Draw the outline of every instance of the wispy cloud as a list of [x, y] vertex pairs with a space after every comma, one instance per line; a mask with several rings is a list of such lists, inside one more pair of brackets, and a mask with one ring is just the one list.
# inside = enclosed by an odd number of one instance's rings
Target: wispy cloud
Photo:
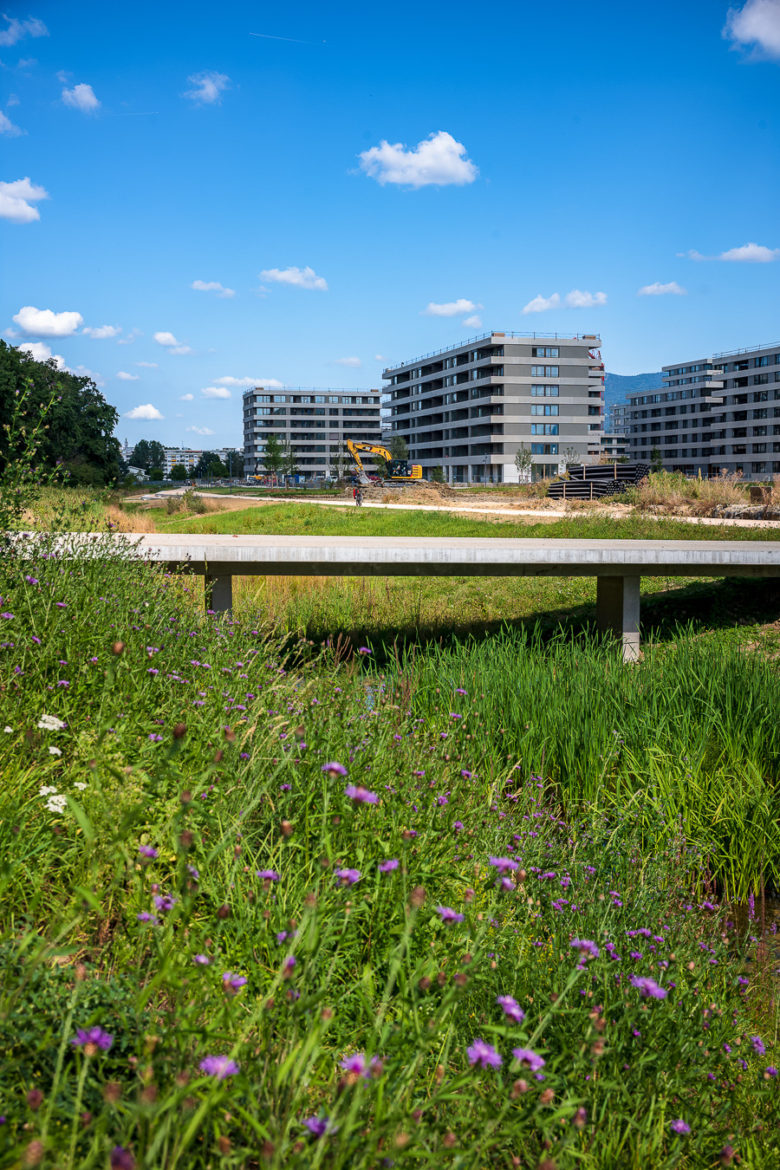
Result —
[[143, 361], [139, 361], [134, 364], [139, 367], [154, 369], [158, 369], [158, 363], [154, 362]]
[[65, 105], [79, 110], [84, 113], [93, 113], [99, 109], [101, 105], [90, 84], [80, 83], [70, 89], [64, 88], [62, 94], [62, 100]]
[[392, 144], [383, 139], [379, 145], [360, 153], [360, 166], [365, 173], [382, 185], [389, 184], [401, 185], [417, 189], [429, 185], [464, 185], [472, 183], [478, 175], [478, 167], [467, 157], [466, 147], [446, 131], [440, 131], [419, 142], [412, 150], [401, 143]]
[[203, 436], [211, 436], [216, 433], [208, 427], [201, 427], [192, 425], [186, 428], [187, 431]]
[[561, 299], [559, 293], [554, 293], [549, 297], [545, 298], [540, 293], [524, 306], [522, 312], [524, 315], [546, 311], [560, 307]]
[[11, 121], [4, 112], [0, 111], [0, 134], [9, 137], [17, 137], [26, 133], [22, 129]]
[[328, 287], [326, 280], [320, 276], [309, 266], [302, 268], [292, 266], [285, 269], [274, 268], [261, 271], [259, 278], [268, 282], [284, 284], [308, 290], [327, 291]]
[[231, 391], [226, 386], [209, 386], [201, 389], [201, 394], [204, 398], [213, 399], [228, 399], [232, 397]]
[[194, 87], [184, 92], [183, 96], [198, 104], [218, 104], [221, 100], [222, 93], [230, 86], [230, 80], [228, 76], [214, 71], [206, 71], [188, 76], [187, 80]]
[[0, 218], [4, 218], [17, 223], [26, 223], [36, 221], [40, 219], [39, 209], [32, 204], [50, 197], [47, 192], [42, 186], [35, 186], [28, 177], [25, 178], [9, 182], [0, 182]]
[[159, 331], [154, 334], [154, 339], [158, 344], [167, 349], [169, 353], [180, 355], [181, 354], [187, 354], [192, 352], [190, 347], [178, 341], [172, 333], [168, 331]]
[[686, 295], [687, 290], [682, 287], [675, 281], [664, 283], [656, 282], [639, 288], [637, 292], [637, 296], [654, 296], [675, 295], [677, 296]]
[[186, 393], [181, 395], [179, 400], [187, 402], [194, 400], [194, 395], [191, 393]]
[[339, 365], [351, 368], [358, 368], [362, 366], [362, 362], [360, 358], [356, 356], [349, 356], [333, 360], [333, 364]]
[[475, 314], [467, 317], [462, 320], [462, 325], [471, 328], [481, 328], [482, 324], [482, 320], [480, 316]]
[[124, 417], [133, 420], [140, 420], [153, 421], [162, 420], [165, 418], [158, 409], [152, 404], [145, 404], [134, 407], [125, 413]]
[[117, 379], [124, 381], [130, 382], [139, 380], [140, 376], [135, 374], [129, 373], [125, 371], [118, 371], [116, 375]]
[[81, 332], [93, 339], [109, 339], [118, 336], [122, 331], [121, 327], [106, 325], [98, 327], [85, 327]]
[[48, 30], [44, 23], [37, 18], [31, 17], [23, 21], [3, 15], [2, 19], [6, 22], [6, 27], [0, 30], [0, 46], [4, 47], [11, 46], [28, 36], [35, 38], [49, 35]]
[[229, 386], [239, 388], [260, 387], [272, 389], [282, 388], [284, 383], [274, 378], [250, 377], [243, 377], [239, 378], [231, 376], [224, 376], [214, 380], [217, 385]]
[[207, 292], [215, 292], [221, 298], [231, 298], [235, 296], [235, 290], [224, 286], [220, 282], [214, 281], [210, 281], [194, 280], [191, 285], [192, 290]]
[[743, 262], [752, 263], [768, 263], [780, 259], [780, 248], [772, 249], [766, 246], [751, 242], [744, 245], [732, 248], [717, 255], [710, 256], [702, 254], [694, 249], [684, 253], [677, 253], [678, 257], [687, 258], [698, 262], [705, 261]]
[[41, 310], [33, 306], [24, 306], [13, 316], [13, 320], [18, 324], [24, 333], [41, 337], [62, 337], [72, 335], [83, 323], [83, 318], [80, 313], [73, 311], [65, 311], [56, 313], [49, 309]]
[[780, 59], [780, 0], [748, 0], [742, 7], [729, 9], [726, 24], [723, 30], [723, 36], [732, 41], [732, 48], [751, 49], [750, 55], [759, 58], [771, 58]]
[[563, 297], [557, 292], [546, 298], [539, 294], [523, 307], [522, 314], [528, 314], [542, 312], [560, 308], [587, 308], [601, 306], [607, 303], [607, 294], [603, 292], [594, 293], [577, 289], [573, 289]]
[[426, 308], [421, 311], [421, 315], [441, 317], [452, 317], [460, 315], [464, 313], [471, 313], [483, 307], [481, 304], [476, 303], [464, 298], [460, 298], [452, 302], [441, 303], [429, 302]]

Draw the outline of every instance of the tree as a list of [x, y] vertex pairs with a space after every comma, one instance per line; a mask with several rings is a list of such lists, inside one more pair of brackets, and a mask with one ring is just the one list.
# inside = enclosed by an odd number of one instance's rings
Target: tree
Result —
[[530, 450], [525, 444], [521, 444], [516, 454], [514, 462], [518, 472], [519, 482], [524, 483], [530, 482], [531, 478], [532, 464], [532, 455]]
[[658, 447], [652, 447], [650, 454], [651, 470], [656, 473], [663, 471], [663, 461], [661, 452]]
[[299, 470], [293, 449], [289, 443], [285, 442], [283, 446], [283, 463], [282, 468], [285, 475], [291, 477], [299, 474]]
[[181, 482], [188, 478], [187, 470], [184, 464], [180, 463], [173, 464], [170, 474], [170, 478], [172, 481]]
[[204, 451], [199, 458], [195, 466], [194, 471], [195, 475], [202, 478], [212, 478], [227, 476], [227, 470], [216, 452], [208, 451]]
[[284, 445], [274, 433], [269, 433], [265, 438], [264, 450], [261, 456], [262, 463], [265, 470], [268, 474], [277, 475], [281, 472], [285, 461]]
[[0, 340], [0, 469], [20, 456], [19, 444], [23, 438], [8, 430], [15, 405], [23, 395], [24, 421], [28, 427], [46, 413], [36, 457], [41, 469], [59, 468], [68, 473], [70, 483], [94, 482], [101, 484], [115, 481], [121, 477], [120, 446], [113, 433], [119, 419], [118, 411], [107, 403], [91, 378], [58, 369], [55, 359], [36, 361], [27, 353]]
[[581, 458], [577, 451], [573, 448], [569, 447], [564, 451], [562, 459], [567, 470], [570, 466], [579, 464], [581, 462]]
[[163, 468], [155, 466], [151, 468], [148, 474], [149, 478], [152, 482], [161, 482], [163, 479]]
[[391, 439], [389, 445], [390, 454], [393, 460], [408, 460], [409, 456], [409, 451], [407, 442], [401, 435], [394, 435]]
[[340, 443], [335, 447], [331, 447], [332, 460], [330, 469], [331, 475], [335, 480], [339, 481], [344, 478], [348, 462], [348, 457], [344, 449], [344, 445]]
[[223, 462], [228, 476], [235, 477], [243, 475], [243, 454], [235, 449], [230, 449], [225, 452]]
[[431, 471], [430, 478], [433, 483], [445, 483], [445, 478], [443, 468], [440, 466], [436, 466]]
[[148, 472], [153, 468], [163, 468], [165, 463], [165, 452], [163, 446], [158, 441], [141, 439], [135, 446], [132, 453], [132, 465]]

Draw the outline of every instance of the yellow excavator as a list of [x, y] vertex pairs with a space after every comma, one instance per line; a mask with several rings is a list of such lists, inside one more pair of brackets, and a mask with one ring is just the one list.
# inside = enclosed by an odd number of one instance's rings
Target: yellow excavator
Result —
[[405, 459], [394, 459], [389, 451], [384, 447], [363, 442], [346, 439], [346, 446], [354, 461], [356, 478], [363, 484], [367, 484], [371, 482], [369, 477], [365, 470], [359, 454], [360, 451], [378, 456], [385, 461], [387, 468], [387, 481], [395, 483], [411, 483], [422, 479], [422, 466], [415, 464], [411, 464]]

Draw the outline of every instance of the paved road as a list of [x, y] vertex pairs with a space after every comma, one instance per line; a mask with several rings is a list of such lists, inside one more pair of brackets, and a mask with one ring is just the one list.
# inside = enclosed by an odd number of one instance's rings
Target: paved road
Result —
[[[595, 512], [587, 512], [509, 507], [432, 505], [407, 503], [403, 504], [364, 501], [362, 507], [375, 509], [440, 512], [469, 515], [487, 515], [499, 517], [529, 517], [537, 520], [571, 518], [594, 515], [618, 519], [626, 518], [627, 513], [608, 509]], [[324, 506], [355, 508], [354, 502], [347, 498], [300, 499], [268, 496], [259, 497], [233, 493], [228, 496], [219, 493], [195, 492], [196, 495], [218, 500], [231, 499], [263, 504], [270, 503], [302, 503]], [[780, 532], [780, 521], [743, 519], [674, 516], [660, 516], [642, 513], [642, 518], [654, 520], [674, 519], [684, 523], [742, 528], [768, 528]], [[131, 498], [126, 502], [151, 501], [184, 494], [185, 489], [173, 489]]]

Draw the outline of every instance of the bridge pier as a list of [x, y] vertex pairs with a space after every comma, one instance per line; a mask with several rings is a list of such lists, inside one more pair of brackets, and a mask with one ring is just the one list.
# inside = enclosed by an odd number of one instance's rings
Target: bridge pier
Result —
[[640, 646], [639, 624], [640, 610], [640, 576], [597, 576], [597, 626], [600, 631], [612, 633], [621, 641], [624, 661], [635, 661], [639, 658]]
[[207, 573], [205, 577], [205, 609], [212, 612], [232, 614], [232, 575], [216, 575]]

